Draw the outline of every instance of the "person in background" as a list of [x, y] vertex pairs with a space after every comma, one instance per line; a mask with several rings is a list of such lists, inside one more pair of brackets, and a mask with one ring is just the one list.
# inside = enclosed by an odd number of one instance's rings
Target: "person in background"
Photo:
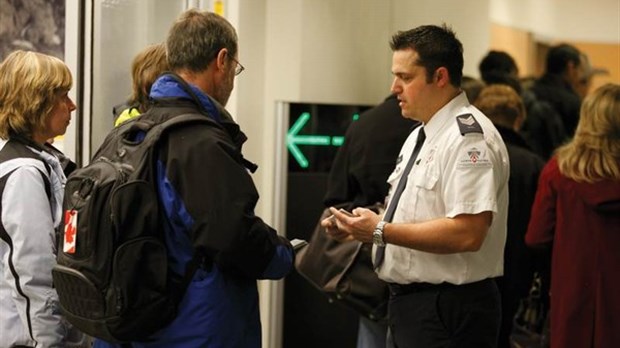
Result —
[[525, 236], [536, 191], [538, 179], [544, 163], [543, 159], [531, 151], [525, 141], [518, 132], [526, 117], [525, 108], [520, 97], [511, 86], [499, 84], [484, 87], [474, 105], [490, 119], [498, 130], [507, 148], [510, 165], [507, 237], [504, 253], [504, 275], [496, 279], [500, 291], [502, 304], [502, 322], [499, 336], [498, 347], [505, 348], [510, 348], [509, 338], [512, 328], [513, 319], [518, 308], [520, 300], [528, 295], [534, 271], [540, 267], [533, 262], [537, 256], [528, 249], [525, 244]]
[[157, 78], [163, 73], [168, 70], [168, 66], [166, 56], [166, 49], [164, 43], [161, 43], [148, 46], [136, 55], [133, 60], [131, 65], [132, 75], [132, 92], [131, 96], [127, 102], [113, 107], [113, 113], [115, 117], [115, 127], [131, 118], [139, 115], [149, 109], [153, 105], [149, 99], [149, 95], [151, 87]]
[[567, 44], [560, 44], [550, 48], [546, 57], [546, 61], [545, 72], [543, 76], [536, 80], [531, 89], [538, 99], [548, 102], [560, 116], [562, 120], [567, 139], [572, 137], [578, 122], [581, 99], [575, 87], [583, 77], [585, 72], [585, 67], [582, 61], [582, 54], [578, 49], [571, 45]]
[[465, 93], [469, 101], [473, 103], [477, 98], [480, 93], [485, 86], [484, 82], [478, 79], [468, 76], [463, 76], [462, 79], [461, 88]]
[[[250, 173], [257, 167], [242, 156], [242, 146], [247, 138], [224, 107], [234, 87], [235, 77], [244, 70], [238, 59], [238, 39], [234, 27], [224, 18], [214, 13], [191, 9], [182, 13], [169, 30], [166, 42], [166, 50], [171, 73], [160, 75], [151, 88], [150, 97], [155, 103], [140, 119], [158, 123], [185, 114], [203, 116], [206, 122], [174, 128], [161, 137], [157, 145], [156, 174], [159, 195], [162, 199], [165, 224], [166, 247], [169, 254], [169, 272], [182, 275], [195, 252], [201, 252], [204, 257], [180, 303], [177, 316], [170, 324], [154, 334], [146, 342], [131, 342], [131, 347], [233, 347], [256, 348], [261, 346], [261, 331], [257, 279], [281, 279], [292, 270], [294, 253], [290, 243], [254, 213], [258, 195]], [[110, 347], [118, 345], [97, 340], [94, 347]]]
[[486, 85], [497, 84], [503, 84], [508, 85], [514, 89], [517, 93], [522, 94], [522, 87], [518, 78], [519, 70], [513, 57], [503, 51], [491, 50], [483, 57], [478, 66], [481, 78]]
[[563, 122], [561, 117], [549, 103], [540, 99], [532, 92], [527, 88], [523, 88], [521, 82], [518, 77], [519, 70], [513, 57], [503, 51], [496, 51], [492, 50], [482, 59], [479, 65], [479, 70], [482, 78], [486, 85], [498, 84], [502, 84], [510, 86], [521, 96], [527, 115], [527, 117], [521, 126], [519, 132], [530, 147], [531, 150], [546, 160], [552, 155], [554, 149], [563, 144], [567, 139], [566, 133]]
[[609, 71], [606, 69], [596, 68], [591, 65], [588, 55], [582, 52], [580, 55], [581, 64], [583, 68], [581, 70], [581, 75], [577, 81], [573, 80], [573, 88], [582, 100], [588, 95], [592, 86], [593, 77], [596, 75], [608, 75]]
[[587, 55], [583, 53], [580, 53], [580, 65], [583, 67], [580, 71], [580, 76], [572, 81], [572, 87], [580, 98], [582, 101], [588, 93], [591, 87], [592, 83], [592, 78], [594, 74], [594, 71], [590, 63]]
[[617, 275], [620, 264], [620, 235], [618, 227], [620, 223], [620, 84], [606, 84], [587, 97], [581, 107], [580, 118], [574, 137], [571, 141], [557, 150], [555, 155], [545, 166], [541, 174], [526, 237], [526, 244], [532, 247], [552, 248], [551, 289], [551, 347], [620, 347], [620, 332], [617, 328], [620, 321], [620, 280]]
[[469, 103], [464, 92], [460, 89], [463, 65], [463, 47], [453, 31], [445, 26], [428, 25], [396, 33], [391, 40], [393, 81], [391, 91], [397, 95], [403, 116], [422, 122], [423, 126], [415, 129], [403, 145], [400, 154], [403, 158], [388, 179], [391, 186], [385, 214], [381, 216], [366, 208], [354, 208], [352, 217], [331, 207], [332, 216], [321, 222], [334, 238], [374, 243], [374, 264], [380, 278], [389, 283], [388, 338], [398, 348], [447, 346], [462, 347], [496, 347], [500, 324], [501, 310], [499, 293], [493, 278], [502, 275], [507, 216], [509, 163], [507, 151], [500, 135], [487, 117]]
[[62, 318], [57, 294], [53, 286], [51, 270], [56, 263], [56, 229], [61, 224], [63, 195], [66, 178], [59, 158], [46, 147], [46, 140], [64, 134], [71, 119], [71, 113], [77, 107], [67, 95], [72, 85], [72, 77], [69, 69], [60, 59], [39, 53], [14, 50], [0, 65], [0, 192], [1, 196], [0, 245], [0, 347], [85, 347], [86, 338]]
[[[324, 204], [328, 206], [349, 202], [354, 206], [368, 206], [378, 202], [383, 203], [389, 189], [387, 178], [396, 165], [399, 151], [408, 135], [417, 122], [402, 117], [396, 96], [392, 94], [380, 104], [362, 113], [358, 121], [353, 122], [346, 131], [344, 143], [338, 152], [330, 170]], [[387, 324], [370, 320], [360, 315], [357, 348], [385, 348], [386, 342]]]

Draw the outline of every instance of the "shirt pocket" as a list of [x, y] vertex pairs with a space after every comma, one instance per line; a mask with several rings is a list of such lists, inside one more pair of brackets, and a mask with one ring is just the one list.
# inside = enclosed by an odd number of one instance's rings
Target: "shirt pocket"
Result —
[[417, 166], [413, 168], [414, 171], [409, 178], [410, 182], [403, 195], [403, 205], [402, 203], [404, 218], [408, 221], [417, 222], [424, 221], [435, 218], [438, 214], [437, 209], [437, 204], [439, 197], [439, 176], [437, 170], [431, 165]]
[[431, 165], [425, 165], [418, 168], [413, 168], [417, 171], [413, 173], [411, 178], [416, 188], [426, 190], [434, 190], [437, 184], [439, 176], [437, 170]]

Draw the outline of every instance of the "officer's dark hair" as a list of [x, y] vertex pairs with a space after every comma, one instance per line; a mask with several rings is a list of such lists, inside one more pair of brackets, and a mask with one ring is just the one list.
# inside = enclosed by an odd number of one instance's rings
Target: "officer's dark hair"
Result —
[[451, 84], [456, 87], [460, 87], [462, 76], [463, 64], [463, 48], [461, 43], [457, 38], [455, 32], [445, 24], [441, 26], [429, 25], [422, 26], [406, 31], [400, 31], [393, 35], [390, 44], [392, 51], [408, 49], [412, 49], [416, 51], [418, 55], [418, 60], [416, 63], [426, 69], [428, 84], [432, 81], [436, 70], [441, 67], [445, 67], [448, 71]]
[[580, 55], [581, 54], [579, 50], [573, 46], [568, 44], [559, 44], [559, 45], [551, 47], [548, 52], [546, 58], [546, 73], [553, 74], [561, 74], [566, 71], [569, 62], [573, 62], [574, 66], [579, 66], [581, 64]]

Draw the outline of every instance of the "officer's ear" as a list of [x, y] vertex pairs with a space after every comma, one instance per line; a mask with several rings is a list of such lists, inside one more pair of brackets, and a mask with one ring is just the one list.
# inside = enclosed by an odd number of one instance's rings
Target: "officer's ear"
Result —
[[436, 83], [439, 87], [443, 87], [449, 84], [450, 84], [450, 78], [449, 73], [446, 67], [439, 67], [435, 72], [433, 78], [433, 83]]

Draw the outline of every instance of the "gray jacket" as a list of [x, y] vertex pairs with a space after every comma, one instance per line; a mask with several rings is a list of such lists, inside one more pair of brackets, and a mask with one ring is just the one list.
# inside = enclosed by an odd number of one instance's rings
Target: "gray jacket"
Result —
[[[39, 148], [24, 145], [8, 146], [9, 141], [0, 139], [0, 154], [5, 153], [0, 162], [0, 236], [0, 315], [0, 348], [6, 348], [18, 345], [35, 347], [75, 347], [83, 344], [83, 335], [77, 332], [61, 317], [57, 294], [52, 284], [51, 271], [56, 262], [56, 240], [55, 229], [61, 222], [63, 192], [66, 179], [57, 157]], [[7, 159], [6, 153], [18, 148], [18, 154], [27, 155], [14, 158], [10, 154]]]

